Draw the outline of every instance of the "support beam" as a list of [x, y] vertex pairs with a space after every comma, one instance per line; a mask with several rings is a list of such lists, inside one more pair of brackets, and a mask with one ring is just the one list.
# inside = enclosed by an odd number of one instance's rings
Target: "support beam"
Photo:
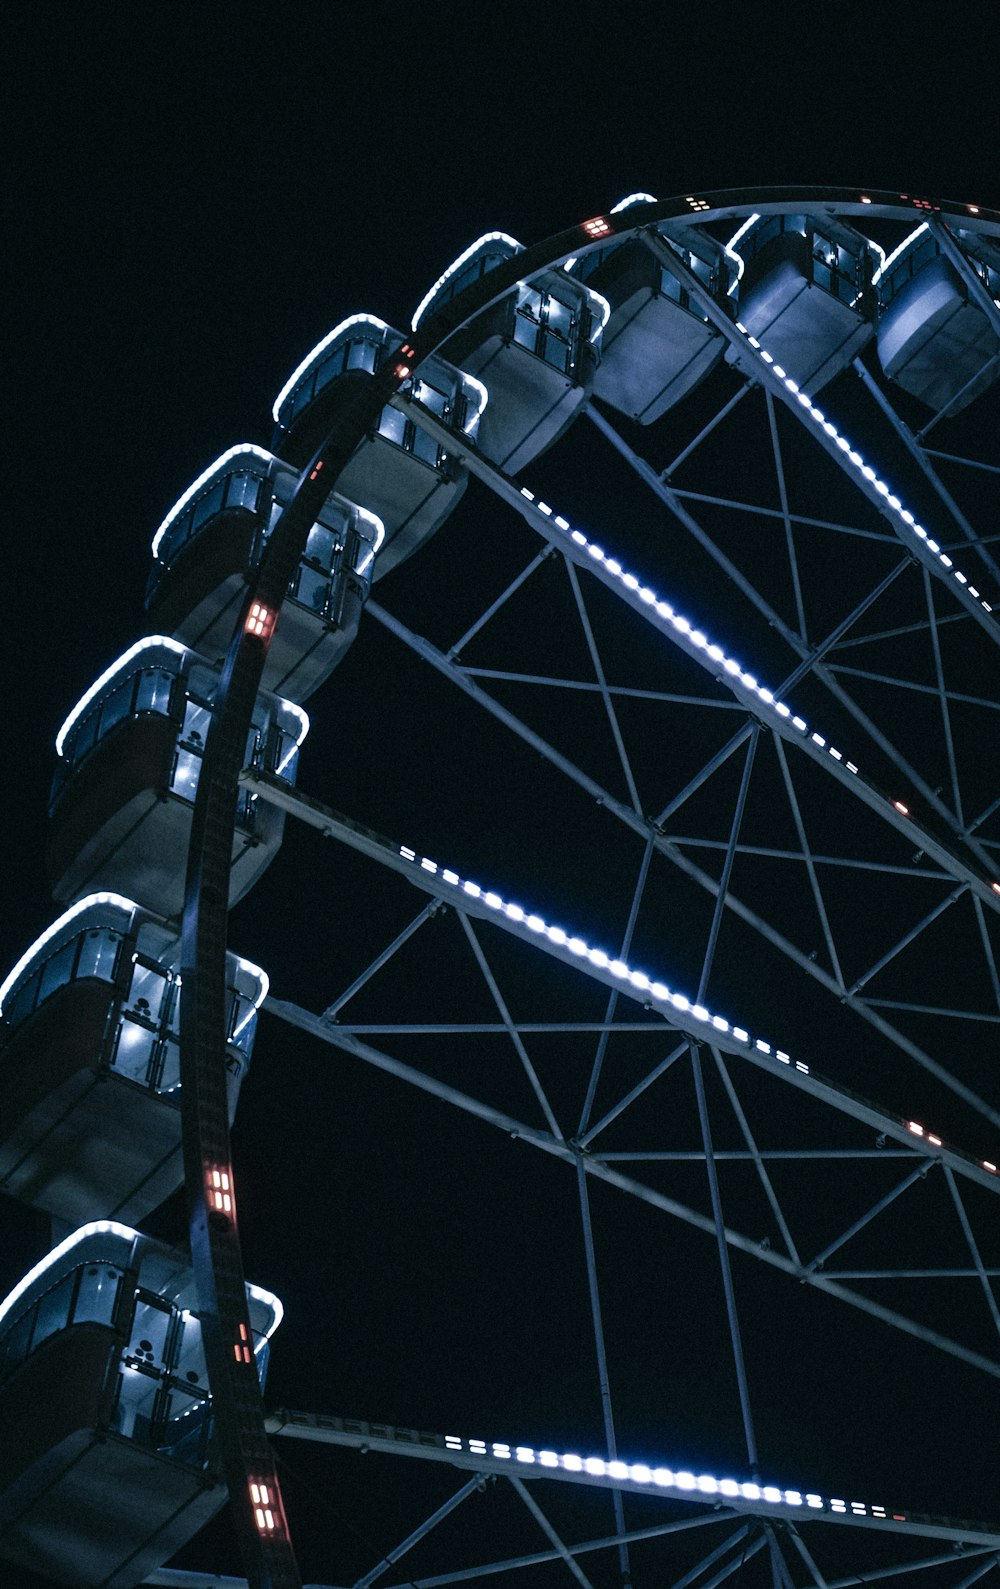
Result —
[[[914, 1123], [891, 1115], [820, 1076], [812, 1067], [732, 1025], [723, 1031], [706, 1011], [703, 1017], [694, 1013], [701, 1005], [679, 1010], [658, 997], [648, 976], [638, 986], [626, 966], [620, 974], [606, 955], [604, 966], [572, 946], [581, 942], [561, 933], [564, 942], [555, 941], [530, 923], [537, 919], [518, 906], [511, 915], [500, 896], [473, 884], [473, 894], [455, 873], [396, 844], [311, 797], [289, 789], [283, 781], [264, 774], [245, 773], [242, 783], [285, 811], [403, 876], [409, 883], [467, 915], [487, 921], [532, 947], [653, 1012], [662, 1020], [664, 1035], [675, 1029], [696, 1041], [708, 1040], [720, 1051], [733, 1054], [919, 1153], [932, 1162], [940, 1160], [994, 1193], [1000, 1193], [1000, 1171], [989, 1171], [981, 1161], [914, 1127]], [[324, 1036], [333, 1030], [324, 1017], [305, 1016]], [[269, 998], [265, 1007], [277, 1013], [292, 1008]]]
[[[476, 1440], [280, 1408], [267, 1417], [267, 1428], [273, 1436], [436, 1462], [527, 1481], [550, 1480], [590, 1488], [655, 1496], [667, 1502], [691, 1504], [706, 1509], [708, 1521], [726, 1521], [743, 1516], [793, 1523], [798, 1529], [814, 1523], [898, 1536], [941, 1539], [963, 1545], [1000, 1549], [1000, 1528], [862, 1503], [806, 1495], [801, 1492], [713, 1478], [680, 1470], [570, 1456], [571, 1468], [559, 1453]], [[693, 1519], [683, 1518], [677, 1526], [686, 1527]], [[599, 1464], [601, 1473], [589, 1470]]]

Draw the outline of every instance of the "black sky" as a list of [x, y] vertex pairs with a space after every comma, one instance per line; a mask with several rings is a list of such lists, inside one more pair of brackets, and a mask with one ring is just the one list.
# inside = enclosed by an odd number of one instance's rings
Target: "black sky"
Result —
[[[270, 400], [303, 354], [346, 314], [365, 309], [402, 328], [425, 289], [465, 244], [492, 227], [533, 243], [641, 188], [659, 195], [756, 185], [867, 183], [999, 206], [994, 21], [972, 7], [613, 7], [397, 5], [16, 7], [6, 22], [9, 413], [3, 575], [7, 693], [5, 913], [0, 924], [2, 971], [55, 915], [44, 878], [45, 815], [56, 728], [90, 681], [140, 633], [151, 533], [183, 487], [234, 441], [270, 441]], [[294, 1406], [494, 1437], [602, 1445], [574, 1186], [568, 1171], [266, 1020], [236, 1126], [235, 1150], [248, 1274], [282, 1295], [288, 1314], [273, 1351], [271, 1398]], [[627, 913], [633, 849], [611, 834], [583, 853], [571, 840], [583, 805], [537, 774], [537, 761], [480, 720], [370, 624], [317, 702], [299, 783], [322, 799], [499, 887], [519, 888], [559, 918], [610, 943]], [[753, 1301], [748, 1350], [763, 1392], [762, 1437], [787, 1482], [891, 1484], [905, 1445], [910, 1505], [960, 1512], [962, 1482], [910, 1396], [902, 1413], [884, 1342], [867, 1320], [831, 1318], [814, 1297], [765, 1276]], [[635, 1207], [624, 1227], [613, 1194], [599, 1186], [593, 1199], [624, 1430], [641, 1452], [682, 1453], [712, 1469], [738, 1459], [739, 1427], [716, 1275], [705, 1239], [674, 1227], [665, 1247], [650, 1211]], [[291, 827], [281, 857], [233, 919], [232, 945], [265, 964], [277, 993], [320, 1010], [418, 908], [419, 897]], [[306, 1579], [349, 1584], [462, 1480], [372, 1461], [372, 1467], [290, 1448], [288, 1490]], [[462, 570], [490, 567], [476, 526], [495, 528], [487, 505], [470, 489], [464, 522], [377, 594], [390, 609], [440, 622], [461, 606]], [[928, 1420], [969, 1449], [991, 1423], [987, 1401], [954, 1417], [964, 1382], [915, 1355]], [[42, 1222], [5, 1200], [0, 1293], [38, 1257]], [[468, 1557], [514, 1553], [521, 1527], [497, 1493], [483, 1498]], [[527, 1113], [517, 1081], [478, 1074], [476, 1056], [436, 1055], [440, 1075]], [[399, 1007], [440, 971], [436, 939], [389, 991]], [[184, 1557], [187, 1565], [239, 1570], [223, 1526]], [[573, 514], [602, 500], [579, 454]], [[544, 1001], [550, 992], [511, 957], [510, 974]], [[604, 1000], [583, 994], [576, 1019], [598, 1019]], [[664, 929], [662, 964], [689, 952]]]

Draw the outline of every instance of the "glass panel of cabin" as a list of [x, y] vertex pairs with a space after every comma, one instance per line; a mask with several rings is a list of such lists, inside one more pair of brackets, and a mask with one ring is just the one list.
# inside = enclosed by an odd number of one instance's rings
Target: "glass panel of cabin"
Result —
[[122, 936], [108, 928], [88, 929], [82, 936], [76, 973], [77, 978], [99, 978], [111, 982], [115, 982]]
[[88, 1264], [79, 1269], [79, 1285], [74, 1306], [72, 1323], [77, 1324], [91, 1322], [110, 1325], [113, 1321], [121, 1284], [121, 1271], [105, 1264]]

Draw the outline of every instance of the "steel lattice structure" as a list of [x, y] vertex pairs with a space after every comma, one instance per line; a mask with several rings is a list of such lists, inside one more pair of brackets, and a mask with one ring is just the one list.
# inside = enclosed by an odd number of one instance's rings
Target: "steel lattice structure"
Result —
[[[252, 601], [276, 611], [315, 499], [385, 399], [467, 466], [469, 498], [414, 561], [370, 598], [359, 641], [313, 712], [339, 714], [335, 753], [303, 794], [247, 771], [242, 784], [322, 838], [337, 840], [315, 883], [331, 944], [344, 944], [363, 896], [368, 924], [308, 1005], [275, 985], [264, 1009], [342, 1078], [373, 1072], [440, 1122], [449, 1165], [463, 1136], [537, 1192], [538, 1231], [510, 1285], [551, 1297], [573, 1248], [579, 1324], [560, 1392], [549, 1347], [503, 1426], [482, 1427], [503, 1387], [484, 1390], [458, 1430], [370, 1406], [270, 1411], [265, 1425], [284, 1453], [294, 1439], [365, 1452], [372, 1493], [394, 1492], [407, 1521], [381, 1559], [330, 1584], [439, 1585], [501, 1575], [526, 1584], [774, 1584], [774, 1589], [888, 1579], [961, 1589], [1000, 1569], [1000, 1511], [966, 1471], [1000, 1367], [995, 1200], [1000, 1192], [1000, 1102], [995, 1065], [1000, 1009], [1000, 810], [995, 743], [1000, 554], [993, 526], [995, 390], [957, 417], [925, 416], [860, 353], [816, 401], [709, 291], [657, 229], [680, 218], [723, 241], [749, 217], [821, 211], [890, 244], [919, 214], [1000, 339], [1000, 309], [954, 239], [959, 226], [1000, 239], [1000, 219], [978, 210], [879, 192], [796, 190], [643, 200], [521, 253], [422, 321], [382, 381], [306, 468], [264, 591], [249, 592], [231, 658], [238, 676]], [[514, 479], [457, 438], [415, 398], [412, 374], [436, 346], [515, 286], [609, 241], [639, 240], [726, 342], [727, 360], [647, 431], [593, 401], [564, 440]], [[870, 1430], [877, 1395], [898, 1410], [911, 1446], [929, 1373], [951, 1401], [968, 1398], [962, 1452], [927, 1494], [921, 1460], [900, 1466], [866, 1444], [853, 1471], [824, 1475], [824, 1426], [840, 1391]], [[369, 774], [350, 767], [394, 677], [407, 704], [386, 714], [411, 737], [385, 747], [403, 772], [352, 807]], [[198, 937], [198, 870], [191, 864], [186, 990], [212, 979], [225, 942]], [[414, 1377], [441, 1324], [431, 1286], [406, 1317]], [[476, 1310], [479, 1372], [487, 1383], [507, 1326]], [[219, 1579], [169, 1568], [149, 1580], [182, 1588]], [[188, 1189], [203, 1185], [204, 1152], [188, 1147]], [[358, 1252], [341, 1288], [364, 1285]], [[699, 1407], [705, 1438], [686, 1446]]]

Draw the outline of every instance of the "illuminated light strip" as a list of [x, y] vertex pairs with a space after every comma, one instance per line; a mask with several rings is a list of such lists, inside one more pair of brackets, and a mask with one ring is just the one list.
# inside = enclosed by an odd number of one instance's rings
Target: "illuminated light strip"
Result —
[[882, 254], [882, 265], [873, 273], [872, 282], [873, 286], [877, 285], [894, 264], [928, 228], [928, 222], [923, 222], [911, 233], [886, 257], [884, 250], [879, 250]]
[[515, 239], [502, 231], [495, 231], [484, 234], [464, 250], [446, 269], [424, 296], [414, 313], [411, 323], [411, 330], [416, 331], [420, 320], [434, 297], [450, 278], [468, 262], [483, 245], [492, 242], [502, 242], [510, 248], [511, 254], [515, 255], [524, 251], [524, 246]]
[[[123, 896], [109, 892], [99, 892], [87, 896], [75, 903], [44, 931], [24, 953], [0, 985], [0, 1015], [3, 1011], [3, 1003], [13, 987], [46, 945], [62, 932], [75, 918], [90, 908], [105, 905], [113, 906], [127, 912], [131, 918], [136, 910], [145, 909]], [[268, 975], [263, 969], [241, 956], [234, 956], [239, 968], [255, 978], [258, 983], [258, 991], [252, 1002], [252, 1009], [235, 1030], [233, 1036], [238, 1036], [267, 997], [270, 985]], [[181, 986], [181, 979], [178, 975], [176, 985]]]
[[657, 199], [651, 193], [637, 192], [628, 195], [617, 202], [608, 213], [616, 214], [637, 203], [658, 203]]
[[108, 1234], [131, 1243], [139, 1233], [128, 1227], [113, 1220], [102, 1220], [88, 1223], [69, 1235], [33, 1267], [0, 1305], [0, 1326], [28, 1289], [50, 1268], [57, 1264], [76, 1247], [92, 1236], [100, 1234]]
[[386, 322], [368, 313], [357, 313], [346, 318], [325, 336], [303, 359], [286, 382], [276, 398], [272, 408], [273, 417], [276, 423], [280, 423], [279, 411], [290, 393], [321, 355], [339, 335], [355, 324], [371, 325], [383, 333], [390, 330]]
[[272, 1310], [273, 1317], [270, 1325], [262, 1334], [255, 1347], [255, 1352], [260, 1350], [265, 1342], [269, 1340], [282, 1322], [284, 1315], [283, 1303], [275, 1294], [250, 1282], [245, 1282], [247, 1294], [254, 1300], [268, 1307]]
[[62, 756], [66, 737], [85, 710], [105, 686], [137, 656], [144, 650], [153, 647], [165, 648], [180, 656], [188, 654], [189, 649], [170, 637], [156, 635], [143, 638], [134, 644], [103, 673], [79, 700], [63, 723], [56, 737], [55, 746], [58, 755]]
[[236, 957], [239, 968], [258, 979], [258, 992], [252, 1002], [252, 1007], [235, 1029], [233, 1033], [233, 1039], [239, 1036], [253, 1017], [260, 1009], [269, 992], [270, 983], [268, 975], [263, 969], [242, 957]]
[[467, 434], [475, 423], [480, 419], [489, 401], [489, 392], [485, 384], [476, 377], [460, 370], [460, 373], [463, 383], [474, 390], [479, 401], [478, 409], [466, 422], [462, 427], [463, 433]]
[[374, 527], [373, 543], [362, 562], [358, 566], [356, 571], [359, 576], [364, 575], [385, 539], [385, 530], [383, 521], [375, 514], [365, 508], [356, 505], [359, 517], [369, 521]]
[[258, 458], [270, 468], [275, 462], [275, 456], [255, 444], [244, 443], [231, 447], [212, 463], [181, 495], [167, 514], [156, 531], [152, 543], [152, 554], [155, 559], [165, 533], [196, 494], [218, 474], [225, 472], [227, 465], [241, 455], [252, 455]]
[[[622, 985], [624, 992], [662, 1015], [681, 1030], [689, 1029], [665, 1013], [669, 1009], [688, 1016], [704, 1030], [705, 1040], [711, 1043], [714, 1031], [723, 1035], [753, 1058], [756, 1053], [843, 1096], [845, 1089], [786, 1052], [676, 991], [600, 948], [591, 945], [578, 936], [469, 879], [427, 857], [421, 857], [412, 847], [380, 841], [414, 871], [442, 880], [449, 888], [513, 923], [599, 971]], [[967, 1165], [994, 1175], [1000, 1174], [997, 1164], [956, 1148], [910, 1119], [878, 1111], [890, 1127], [924, 1140], [931, 1146], [954, 1155]], [[431, 890], [446, 899], [445, 890]], [[702, 1031], [690, 1033], [700, 1040]]]
[[742, 334], [749, 345], [772, 370], [775, 375], [814, 422], [847, 458], [857, 473], [870, 484], [907, 531], [918, 538], [941, 565], [987, 613], [992, 614], [993, 609], [963, 572], [955, 567], [953, 561], [915, 518], [846, 437], [832, 423], [773, 358], [742, 322], [736, 321], [736, 330]]
[[[539, 1467], [653, 1488], [754, 1503], [871, 1517], [888, 1520], [885, 1506], [855, 1501], [850, 1503], [811, 1492], [701, 1473], [642, 1462], [636, 1463], [526, 1446], [446, 1435], [443, 1439], [444, 1449], [474, 1457], [489, 1457], [525, 1467]], [[892, 1521], [907, 1521], [907, 1514], [893, 1513]]]
[[[132, 646], [96, 680], [68, 715], [56, 736], [55, 747], [58, 755], [62, 756], [66, 738], [80, 717], [99, 693], [143, 651], [153, 647], [165, 648], [180, 656], [197, 655], [171, 637], [155, 635], [140, 640]], [[294, 716], [298, 723], [298, 730], [293, 751], [301, 746], [310, 729], [310, 718], [301, 706], [280, 696], [272, 696], [275, 702]], [[294, 753], [290, 750], [277, 770], [279, 775]]]
[[578, 530], [572, 529], [565, 519], [555, 514], [549, 505], [537, 499], [527, 487], [521, 487], [521, 494], [577, 547], [604, 567], [606, 572], [684, 638], [686, 642], [702, 653], [721, 669], [728, 679], [737, 681], [785, 724], [794, 727], [800, 735], [857, 776], [859, 768], [819, 734], [812, 732], [804, 719], [796, 715], [737, 660], [729, 656], [700, 629], [631, 573]]
[[[811, 730], [808, 723], [764, 686], [739, 661], [727, 655], [720, 646], [711, 642], [705, 633], [631, 573], [578, 530], [526, 487], [519, 487], [507, 477], [502, 477], [501, 494], [516, 507], [518, 495], [533, 509], [529, 523], [539, 514], [560, 532], [559, 539], [570, 541], [577, 550], [576, 561], [581, 551], [601, 566], [605, 574], [629, 592], [630, 603], [637, 611], [636, 600], [659, 619], [683, 637], [682, 646], [709, 659], [719, 681], [737, 693], [736, 682], [756, 698], [752, 710], [757, 712], [757, 701], [781, 721], [784, 736], [791, 739], [790, 728], [802, 736], [800, 742], [813, 747], [813, 756], [829, 757], [831, 761], [853, 777], [857, 777], [864, 790], [862, 797], [873, 809], [891, 811], [893, 824], [898, 827], [900, 815], [911, 821], [909, 809], [901, 801], [891, 798], [859, 774], [859, 767], [820, 734]], [[970, 869], [964, 861], [943, 846], [924, 828], [919, 829], [926, 845], [933, 845], [945, 852], [952, 867], [960, 864], [968, 881], [1000, 897], [1000, 883]], [[799, 394], [799, 402], [834, 435], [838, 434], [805, 394]], [[768, 363], [775, 364], [772, 356], [761, 349], [761, 344], [740, 325], [739, 330]], [[899, 502], [880, 481], [878, 495], [885, 495], [890, 505]], [[788, 380], [780, 366], [774, 367], [777, 378]], [[556, 537], [547, 526], [542, 533], [556, 543]], [[788, 381], [790, 389], [798, 395], [798, 384]], [[931, 550], [939, 550], [936, 542], [927, 542]], [[969, 586], [969, 593], [978, 599], [976, 588]], [[481, 470], [482, 478], [489, 479], [489, 472]], [[993, 611], [987, 602], [982, 603], [988, 612]], [[877, 480], [873, 470], [867, 470], [873, 480]], [[865, 467], [860, 455], [852, 454]], [[843, 449], [850, 445], [841, 438]], [[471, 451], [464, 456], [473, 459]], [[435, 428], [427, 427], [435, 435]]]
[[602, 334], [607, 325], [611, 315], [611, 304], [600, 293], [589, 287], [584, 287], [588, 297], [598, 305], [600, 310], [600, 323], [590, 334], [590, 342], [594, 343]]
[[132, 915], [140, 907], [134, 902], [116, 893], [108, 892], [99, 892], [88, 895], [71, 906], [36, 939], [20, 958], [0, 986], [0, 1014], [3, 1009], [3, 1003], [15, 984], [48, 942], [59, 934], [79, 915], [94, 906], [109, 905], [122, 909]]
[[737, 272], [736, 278], [730, 286], [728, 295], [732, 296], [738, 289], [738, 285], [743, 276], [745, 268], [745, 262], [740, 254], [735, 251], [735, 246], [750, 229], [760, 218], [759, 213], [752, 213], [742, 224], [724, 246], [724, 253], [735, 263]]

